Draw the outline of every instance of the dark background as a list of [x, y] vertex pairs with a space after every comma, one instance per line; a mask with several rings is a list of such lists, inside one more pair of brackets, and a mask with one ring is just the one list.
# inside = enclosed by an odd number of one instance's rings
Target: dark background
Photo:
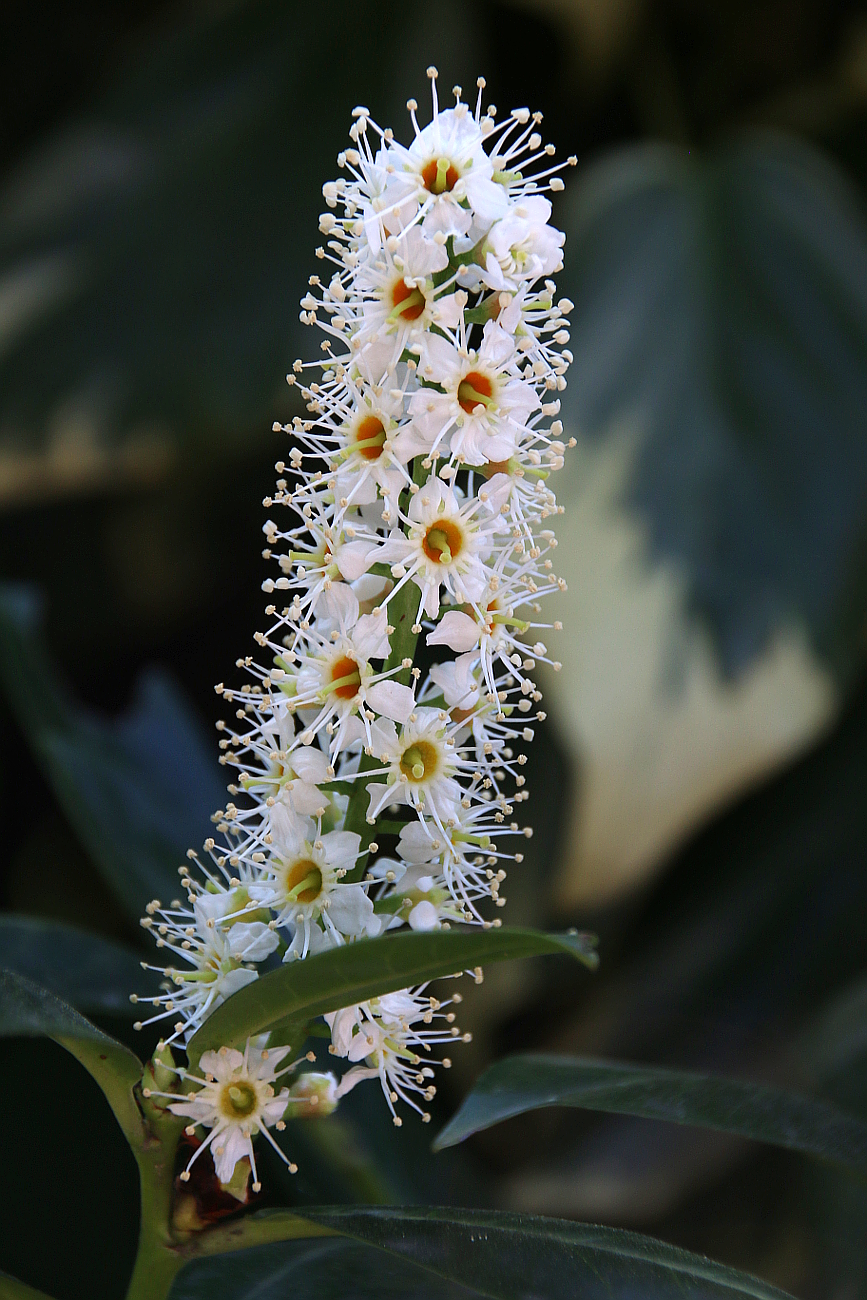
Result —
[[[596, 976], [541, 965], [493, 974], [465, 1008], [477, 1040], [439, 1099], [442, 1120], [487, 1060], [511, 1050], [544, 1048], [702, 1069], [814, 1091], [867, 1112], [867, 691], [864, 678], [867, 547], [867, 9], [827, 0], [529, 0], [524, 4], [392, 3], [52, 4], [8, 2], [0, 19], [0, 575], [42, 597], [42, 649], [0, 637], [6, 697], [0, 722], [3, 909], [72, 922], [137, 947], [135, 887], [125, 907], [106, 882], [125, 853], [124, 795], [101, 786], [108, 848], [98, 843], [83, 782], [121, 751], [142, 766], [146, 851], [172, 857], [203, 837], [219, 776], [209, 730], [219, 715], [212, 683], [229, 679], [262, 615], [261, 503], [285, 444], [270, 426], [295, 412], [283, 378], [294, 356], [319, 346], [298, 323], [297, 303], [316, 264], [317, 216], [356, 102], [406, 134], [405, 98], [427, 99], [425, 66], [438, 64], [441, 90], [484, 74], [501, 113], [522, 103], [544, 110], [546, 135], [580, 162], [554, 212], [568, 239], [562, 289], [574, 299], [573, 368], [563, 418], [580, 443], [563, 494], [580, 511], [586, 466], [625, 456], [622, 490], [598, 508], [641, 531], [632, 597], [673, 573], [684, 592], [670, 631], [684, 657], [645, 699], [663, 712], [682, 703], [684, 665], [699, 637], [724, 703], [759, 670], [773, 675], [776, 637], [795, 634], [824, 700], [786, 745], [773, 741], [800, 706], [784, 683], [756, 725], [761, 758], [706, 796], [679, 785], [689, 832], [660, 834], [654, 852], [592, 862], [574, 847], [593, 749], [563, 702], [579, 683], [558, 678], [528, 777], [536, 836], [512, 885], [508, 921], [598, 929], [603, 963]], [[841, 1174], [795, 1156], [687, 1129], [554, 1110], [508, 1122], [454, 1153], [430, 1156], [427, 1130], [388, 1128], [378, 1098], [359, 1091], [341, 1111], [340, 1143], [296, 1133], [302, 1175], [290, 1188], [271, 1170], [274, 1198], [485, 1204], [633, 1227], [753, 1271], [804, 1297], [856, 1300], [867, 1293], [864, 1190]], [[99, 1258], [100, 1296], [121, 1295], [135, 1245], [135, 1173], [95, 1086], [51, 1044], [4, 1044], [3, 1267], [62, 1299], [95, 1293], [88, 1273]], [[606, 634], [570, 572], [571, 595], [555, 613], [583, 646]], [[138, 674], [156, 663], [177, 683], [165, 707], [135, 701]], [[713, 725], [693, 715], [684, 746], [710, 744]], [[104, 1023], [133, 1043], [125, 1013]], [[652, 733], [643, 768], [663, 762]], [[47, 731], [68, 741], [65, 767]]]

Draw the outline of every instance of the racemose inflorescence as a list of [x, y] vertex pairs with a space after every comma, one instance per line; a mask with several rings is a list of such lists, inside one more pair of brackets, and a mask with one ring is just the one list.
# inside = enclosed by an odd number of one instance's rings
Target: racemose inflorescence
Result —
[[[554, 298], [565, 236], [551, 225], [548, 193], [564, 187], [538, 129], [542, 116], [519, 108], [498, 123], [495, 107], [462, 103], [439, 110], [436, 69], [430, 69], [434, 116], [422, 130], [409, 100], [414, 137], [407, 148], [357, 107], [338, 181], [324, 185], [322, 272], [311, 277], [300, 319], [323, 333], [319, 360], [296, 363], [288, 379], [302, 394], [309, 414], [285, 426], [292, 445], [269, 507], [265, 555], [281, 572], [266, 581], [268, 629], [256, 635], [258, 654], [238, 661], [245, 684], [216, 687], [235, 715], [220, 725], [221, 763], [233, 769], [229, 804], [214, 815], [215, 834], [181, 871], [187, 901], [149, 904], [143, 923], [169, 958], [159, 996], [151, 1019], [170, 1022], [169, 1042], [186, 1042], [217, 1005], [277, 961], [295, 961], [405, 925], [422, 931], [458, 924], [496, 926], [506, 862], [521, 862], [524, 742], [531, 740], [541, 697], [532, 673], [547, 657], [540, 599], [565, 587], [553, 570], [555, 498], [549, 481], [564, 455], [558, 395], [566, 386], [569, 301]], [[305, 1074], [296, 1086], [328, 1108], [361, 1079], [378, 1077], [396, 1124], [400, 1100], [421, 1113], [434, 1092], [431, 1045], [460, 1037], [450, 1006], [422, 986], [328, 1014], [332, 1055], [352, 1063], [343, 1076]], [[256, 1169], [251, 1138], [281, 1122], [292, 1090], [274, 1088], [286, 1050], [259, 1042], [203, 1055], [193, 1091], [168, 1107], [210, 1133], [193, 1158], [210, 1145], [224, 1183], [245, 1155]]]

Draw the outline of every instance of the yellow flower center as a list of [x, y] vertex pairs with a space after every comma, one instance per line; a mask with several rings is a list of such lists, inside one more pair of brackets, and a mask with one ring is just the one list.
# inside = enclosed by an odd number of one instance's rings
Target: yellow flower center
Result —
[[223, 1085], [220, 1096], [220, 1107], [224, 1116], [230, 1119], [242, 1119], [251, 1115], [257, 1107], [258, 1099], [256, 1091], [250, 1083], [242, 1081], [236, 1081]]
[[400, 761], [400, 769], [412, 783], [418, 783], [433, 776], [437, 769], [439, 760], [437, 751], [434, 745], [427, 741], [422, 740], [414, 743], [402, 753]]
[[310, 903], [315, 901], [321, 892], [323, 882], [321, 870], [313, 860], [305, 858], [296, 861], [288, 867], [285, 878], [286, 894], [288, 900], [303, 903]]

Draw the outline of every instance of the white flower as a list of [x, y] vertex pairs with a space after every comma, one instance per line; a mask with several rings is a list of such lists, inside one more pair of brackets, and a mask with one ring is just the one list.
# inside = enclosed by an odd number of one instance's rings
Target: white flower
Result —
[[[489, 581], [484, 561], [490, 553], [496, 523], [478, 518], [480, 507], [478, 500], [461, 503], [454, 490], [434, 477], [412, 498], [407, 516], [408, 536], [396, 529], [391, 533], [380, 553], [381, 560], [392, 564], [392, 572], [399, 578], [411, 577], [421, 592], [420, 608], [430, 617], [437, 617], [443, 587], [458, 604], [480, 597]], [[401, 587], [401, 581], [388, 598]]]
[[380, 496], [387, 501], [392, 512], [396, 514], [398, 494], [410, 481], [401, 461], [394, 453], [394, 440], [403, 411], [403, 400], [401, 395], [377, 394], [365, 386], [341, 431], [342, 446], [336, 451], [335, 458], [338, 462], [335, 491], [341, 508], [371, 504]]
[[278, 804], [270, 812], [271, 839], [270, 858], [262, 867], [262, 880], [249, 886], [249, 894], [258, 906], [268, 907], [275, 912], [278, 925], [294, 928], [294, 938], [284, 957], [288, 960], [343, 943], [347, 939], [378, 933], [379, 925], [364, 886], [343, 881], [355, 865], [360, 845], [360, 835], [336, 830], [317, 838], [313, 823], [293, 816]]
[[[259, 1049], [252, 1046], [248, 1040], [244, 1053], [227, 1047], [203, 1053], [200, 1064], [204, 1079], [185, 1072], [185, 1080], [199, 1085], [198, 1090], [181, 1101], [173, 1100], [167, 1108], [173, 1113], [193, 1120], [190, 1130], [200, 1125], [211, 1130], [204, 1141], [196, 1150], [180, 1177], [184, 1181], [189, 1179], [191, 1166], [207, 1148], [211, 1150], [218, 1179], [225, 1184], [231, 1180], [236, 1164], [245, 1157], [249, 1159], [253, 1173], [253, 1191], [260, 1191], [252, 1139], [261, 1132], [294, 1173], [294, 1168], [267, 1131], [271, 1126], [284, 1127], [282, 1120], [289, 1096], [289, 1089], [284, 1087], [276, 1097], [273, 1085], [280, 1073], [276, 1068], [289, 1052], [289, 1047]], [[169, 1097], [175, 1094], [155, 1094]]]
[[[442, 691], [444, 699], [456, 721], [463, 721], [457, 714], [467, 715], [480, 703], [482, 696], [481, 684], [475, 672], [476, 656], [471, 653], [466, 653], [453, 660], [433, 665], [430, 670], [430, 678]], [[471, 649], [478, 643], [479, 630], [476, 621], [456, 611], [449, 611], [427, 639], [429, 644], [443, 644], [445, 639], [435, 641], [434, 637], [450, 619], [461, 619], [460, 636], [453, 635], [450, 644], [454, 645], [455, 640], [470, 640], [470, 635], [464, 635], [467, 623], [473, 624]]]
[[[434, 1076], [433, 1068], [423, 1063], [418, 1048], [428, 1055], [432, 1043], [447, 1042], [461, 1035], [453, 1025], [454, 1015], [441, 1009], [460, 1000], [459, 994], [443, 1003], [425, 994], [423, 987], [386, 995], [324, 1016], [332, 1032], [332, 1053], [358, 1063], [343, 1076], [336, 1090], [338, 1100], [364, 1078], [379, 1078], [396, 1127], [403, 1121], [395, 1114], [394, 1104], [401, 1099], [419, 1113], [426, 1123], [431, 1118], [409, 1094], [417, 1093], [426, 1101], [431, 1101], [437, 1089], [429, 1082]], [[463, 1035], [464, 1041], [469, 1041], [471, 1035]]]
[[208, 1014], [235, 992], [258, 978], [258, 973], [244, 964], [262, 961], [279, 946], [279, 939], [264, 922], [236, 920], [225, 923], [224, 918], [241, 911], [246, 904], [246, 896], [239, 900], [234, 892], [219, 891], [213, 894], [202, 892], [190, 911], [181, 908], [163, 909], [151, 903], [144, 923], [146, 928], [152, 928], [154, 914], [159, 917], [157, 947], [168, 949], [185, 963], [185, 967], [152, 967], [166, 975], [169, 992], [152, 998], [133, 997], [136, 1002], [150, 1002], [164, 1009], [147, 1021], [137, 1022], [137, 1028], [174, 1015], [179, 1017], [168, 1043], [181, 1036], [188, 1040]]
[[562, 268], [562, 252], [565, 236], [548, 224], [551, 216], [551, 203], [542, 196], [525, 196], [490, 228], [484, 243], [485, 262], [479, 277], [492, 289], [517, 291], [521, 284], [554, 274]]
[[485, 325], [481, 348], [464, 355], [448, 340], [435, 334], [425, 337], [419, 370], [424, 378], [442, 389], [424, 388], [414, 393], [409, 403], [414, 424], [431, 449], [448, 448], [455, 458], [473, 464], [505, 462], [513, 455], [530, 415], [541, 407], [540, 399], [532, 386], [519, 377], [515, 340], [493, 320]]
[[377, 261], [365, 264], [359, 269], [357, 282], [359, 302], [356, 306], [357, 315], [346, 314], [353, 361], [373, 383], [381, 382], [383, 375], [397, 363], [408, 343], [428, 329], [432, 322], [436, 295], [432, 276], [448, 266], [448, 255], [443, 247], [428, 238], [416, 226], [390, 241]]
[[367, 786], [370, 798], [367, 820], [373, 822], [383, 808], [391, 804], [408, 804], [433, 817], [438, 825], [458, 818], [462, 790], [455, 777], [460, 766], [448, 714], [433, 708], [418, 708], [398, 735], [393, 723], [381, 722], [374, 725], [374, 754], [387, 768], [387, 784], [371, 783]]
[[248, 793], [262, 791], [271, 796], [278, 797], [294, 812], [303, 816], [319, 816], [326, 810], [330, 799], [317, 787], [328, 780], [328, 758], [317, 746], [294, 746], [294, 715], [287, 700], [278, 697], [273, 703], [270, 717], [263, 723], [256, 736], [255, 745], [256, 764], [242, 773], [241, 784]]
[[490, 223], [505, 214], [508, 204], [506, 190], [493, 180], [493, 164], [483, 148], [483, 137], [478, 124], [463, 105], [436, 114], [431, 123], [417, 134], [408, 150], [395, 142], [390, 148], [388, 162], [394, 169], [387, 182], [380, 204], [380, 211], [408, 211], [410, 205], [416, 205], [425, 233], [431, 236], [438, 232], [448, 235], [465, 234], [475, 217]]
[[412, 689], [390, 679], [391, 674], [375, 672], [369, 660], [387, 658], [390, 648], [386, 612], [381, 608], [377, 614], [359, 615], [359, 605], [354, 593], [344, 586], [336, 628], [330, 619], [325, 623], [324, 634], [312, 629], [295, 641], [291, 653], [279, 657], [279, 662], [286, 665], [280, 677], [281, 689], [290, 694], [290, 708], [301, 711], [306, 725], [298, 741], [310, 743], [315, 735], [325, 730], [331, 736], [329, 748], [332, 759], [341, 749], [369, 732], [368, 722], [353, 724], [359, 711], [371, 711], [400, 722], [407, 720], [415, 702]]
[[[489, 898], [498, 903], [500, 885], [505, 876], [505, 872], [494, 872], [477, 850], [491, 848], [491, 834], [480, 834], [477, 827], [439, 831], [415, 822], [404, 827], [399, 838], [397, 850], [404, 861], [402, 874], [398, 875], [400, 893], [408, 895], [415, 902], [425, 900], [437, 909], [437, 920], [483, 921], [476, 904]], [[468, 860], [467, 851], [475, 854], [476, 862]]]

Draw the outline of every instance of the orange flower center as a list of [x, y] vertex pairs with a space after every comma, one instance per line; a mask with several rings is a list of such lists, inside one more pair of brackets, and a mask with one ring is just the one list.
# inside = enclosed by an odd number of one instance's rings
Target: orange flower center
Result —
[[339, 698], [346, 700], [353, 699], [357, 693], [361, 680], [357, 662], [348, 656], [344, 656], [333, 663], [331, 669], [331, 679], [332, 683], [349, 678], [334, 689], [333, 694]]
[[451, 709], [450, 715], [454, 722], [461, 723], [474, 714], [474, 707], [466, 709], [456, 707]]
[[428, 528], [422, 540], [422, 548], [426, 556], [435, 563], [451, 563], [461, 552], [463, 548], [463, 535], [460, 528], [452, 521], [443, 519], [431, 524]]
[[408, 285], [404, 279], [400, 279], [393, 286], [391, 290], [392, 308], [398, 308], [400, 303], [411, 297], [412, 301], [404, 309], [397, 312], [398, 317], [411, 322], [417, 319], [422, 315], [425, 305], [423, 293], [414, 286]]
[[437, 159], [431, 159], [422, 170], [421, 175], [423, 181], [429, 192], [436, 195], [452, 191], [459, 178], [459, 174], [453, 165], [449, 164], [444, 175]]
[[510, 461], [489, 461], [480, 468], [486, 479], [490, 479], [498, 473], [510, 474]]
[[472, 413], [478, 405], [488, 406], [484, 399], [490, 399], [493, 394], [493, 386], [491, 381], [486, 375], [472, 370], [464, 378], [459, 385], [457, 392], [458, 400], [461, 407], [466, 413]]
[[374, 415], [368, 415], [359, 422], [355, 430], [356, 449], [363, 458], [371, 461], [380, 458], [386, 435], [384, 427], [380, 419]]

